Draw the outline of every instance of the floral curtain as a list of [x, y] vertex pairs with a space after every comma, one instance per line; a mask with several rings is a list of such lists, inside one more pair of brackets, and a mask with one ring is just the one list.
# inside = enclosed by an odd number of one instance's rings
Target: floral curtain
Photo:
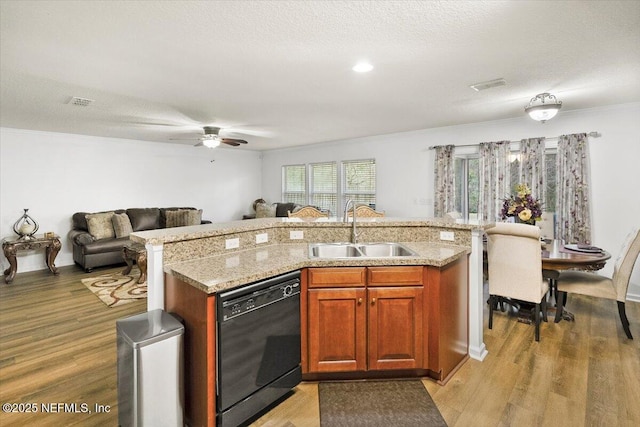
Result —
[[520, 140], [520, 152], [521, 156], [519, 182], [528, 186], [534, 198], [540, 201], [546, 201], [546, 186], [544, 181], [545, 173], [545, 138], [532, 138]]
[[499, 216], [502, 201], [510, 192], [510, 172], [509, 163], [510, 141], [481, 143], [479, 148], [480, 172], [479, 180], [480, 186], [478, 218], [483, 221], [496, 221]]
[[435, 162], [434, 193], [434, 217], [443, 217], [446, 213], [454, 210], [454, 199], [455, 195], [454, 178], [455, 174], [454, 169], [454, 160], [453, 156], [455, 145], [448, 145], [444, 146], [435, 146]]
[[588, 138], [585, 133], [567, 135], [561, 135], [558, 140], [557, 159], [557, 188], [556, 207], [557, 217], [555, 235], [567, 243], [571, 242], [591, 243], [590, 176]]

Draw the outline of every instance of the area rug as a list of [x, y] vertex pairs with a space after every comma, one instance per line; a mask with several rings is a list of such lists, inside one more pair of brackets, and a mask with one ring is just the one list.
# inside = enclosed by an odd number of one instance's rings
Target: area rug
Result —
[[377, 427], [385, 427], [448, 426], [421, 381], [417, 380], [389, 380], [382, 381], [319, 382], [320, 417], [321, 427], [352, 427], [356, 426]]
[[114, 273], [83, 279], [80, 281], [105, 304], [110, 307], [114, 307], [142, 299], [147, 298], [147, 283], [137, 284], [139, 274], [122, 275], [122, 273]]

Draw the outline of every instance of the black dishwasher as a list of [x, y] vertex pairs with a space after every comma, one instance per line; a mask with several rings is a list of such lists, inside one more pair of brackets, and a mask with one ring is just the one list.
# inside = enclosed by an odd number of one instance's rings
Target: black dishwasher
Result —
[[217, 426], [237, 426], [246, 422], [285, 395], [301, 381], [300, 316], [300, 272], [296, 271], [220, 293], [217, 297], [217, 353], [216, 392]]

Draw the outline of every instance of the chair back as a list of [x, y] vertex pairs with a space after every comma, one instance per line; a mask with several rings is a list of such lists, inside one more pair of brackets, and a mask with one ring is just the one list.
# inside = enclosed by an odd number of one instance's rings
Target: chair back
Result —
[[294, 212], [288, 212], [288, 217], [293, 218], [320, 218], [324, 217], [329, 218], [329, 211], [323, 212], [311, 206], [305, 206]]
[[540, 235], [540, 229], [536, 226], [517, 223], [496, 223], [495, 227], [485, 230], [488, 237], [488, 264], [489, 294], [496, 295], [527, 301], [535, 303], [539, 303], [548, 290], [548, 283], [543, 282]]
[[621, 252], [615, 261], [614, 272], [612, 278], [617, 294], [617, 300], [623, 302], [625, 301], [631, 275], [636, 261], [640, 252], [640, 229], [635, 229], [627, 236]]
[[[370, 207], [365, 205], [360, 205], [356, 207], [356, 214], [357, 218], [368, 217], [384, 217], [386, 213], [377, 211]], [[346, 215], [349, 217], [353, 216], [353, 211], [349, 210]]]

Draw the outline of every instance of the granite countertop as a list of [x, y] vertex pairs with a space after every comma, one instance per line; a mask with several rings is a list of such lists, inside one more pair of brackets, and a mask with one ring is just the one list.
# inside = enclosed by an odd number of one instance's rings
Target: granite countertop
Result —
[[[337, 218], [308, 219], [294, 218], [259, 218], [261, 219], [242, 220], [193, 226], [162, 229], [135, 232], [130, 235], [131, 240], [141, 243], [161, 244], [226, 235], [236, 233], [273, 228], [288, 228], [311, 227], [315, 228], [330, 227], [346, 227], [351, 226]], [[441, 218], [409, 218], [382, 217], [378, 218], [357, 218], [357, 227], [361, 228], [374, 227], [442, 227], [452, 229], [468, 230], [483, 229], [493, 226], [493, 223], [466, 222], [462, 220], [448, 221]]]
[[280, 243], [219, 255], [165, 265], [164, 271], [205, 292], [211, 294], [245, 284], [264, 279], [305, 267], [373, 266], [414, 265], [429, 265], [441, 267], [469, 253], [470, 249], [465, 247], [423, 242], [403, 242], [403, 244], [419, 254], [415, 257], [375, 258], [331, 259], [310, 258], [308, 254], [308, 243]]

